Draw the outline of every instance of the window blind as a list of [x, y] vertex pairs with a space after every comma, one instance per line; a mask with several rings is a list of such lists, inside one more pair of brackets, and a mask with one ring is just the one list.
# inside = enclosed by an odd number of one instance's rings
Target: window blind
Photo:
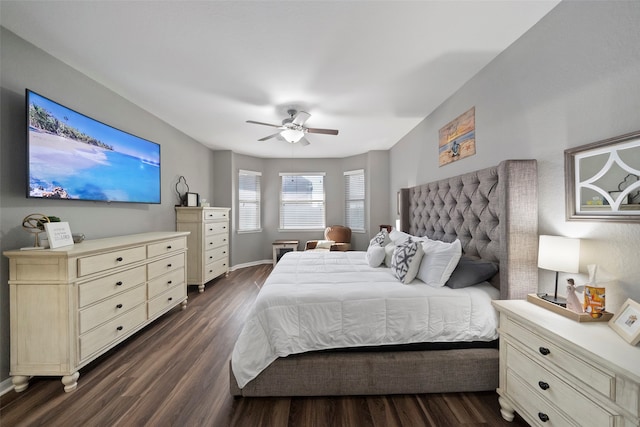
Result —
[[325, 202], [324, 173], [307, 173], [301, 174], [285, 173], [281, 173], [280, 212], [280, 229], [300, 230], [313, 229], [325, 229]]
[[260, 218], [261, 214], [261, 194], [260, 190], [261, 186], [261, 173], [252, 171], [243, 170], [239, 170], [238, 185], [238, 231], [255, 231], [260, 230], [261, 226]]
[[344, 172], [345, 215], [345, 225], [356, 231], [365, 231], [365, 184], [364, 169], [357, 170]]

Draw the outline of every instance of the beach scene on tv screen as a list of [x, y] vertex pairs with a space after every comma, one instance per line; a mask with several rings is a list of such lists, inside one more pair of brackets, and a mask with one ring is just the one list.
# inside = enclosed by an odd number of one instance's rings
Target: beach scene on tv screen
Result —
[[160, 145], [111, 127], [67, 108], [30, 91], [28, 108], [29, 132], [29, 197], [105, 201], [153, 203], [160, 203]]

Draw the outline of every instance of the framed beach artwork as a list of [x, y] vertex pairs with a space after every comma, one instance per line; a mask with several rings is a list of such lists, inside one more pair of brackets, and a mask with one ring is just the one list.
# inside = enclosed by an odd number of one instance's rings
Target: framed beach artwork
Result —
[[439, 167], [469, 156], [476, 154], [475, 133], [475, 107], [473, 107], [440, 129], [439, 134]]
[[613, 329], [624, 339], [632, 345], [637, 345], [640, 341], [640, 304], [630, 299], [627, 299], [619, 311], [609, 322], [609, 326]]

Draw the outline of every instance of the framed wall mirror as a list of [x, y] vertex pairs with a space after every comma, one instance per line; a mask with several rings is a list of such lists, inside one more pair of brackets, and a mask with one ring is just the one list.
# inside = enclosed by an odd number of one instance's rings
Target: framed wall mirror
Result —
[[640, 222], [640, 131], [565, 150], [566, 219], [570, 220], [628, 222]]

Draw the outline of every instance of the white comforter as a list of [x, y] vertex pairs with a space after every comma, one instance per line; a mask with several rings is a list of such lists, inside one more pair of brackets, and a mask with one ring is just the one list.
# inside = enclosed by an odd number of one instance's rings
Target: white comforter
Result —
[[407, 285], [400, 283], [386, 267], [371, 268], [365, 260], [365, 252], [308, 252], [289, 252], [282, 258], [264, 284], [234, 348], [232, 356], [232, 370], [241, 389], [278, 357], [315, 350], [346, 347], [425, 342], [466, 341], [489, 341], [497, 338], [498, 317], [490, 302], [499, 297], [499, 291], [488, 284], [454, 290], [447, 287], [435, 288], [417, 280]]

